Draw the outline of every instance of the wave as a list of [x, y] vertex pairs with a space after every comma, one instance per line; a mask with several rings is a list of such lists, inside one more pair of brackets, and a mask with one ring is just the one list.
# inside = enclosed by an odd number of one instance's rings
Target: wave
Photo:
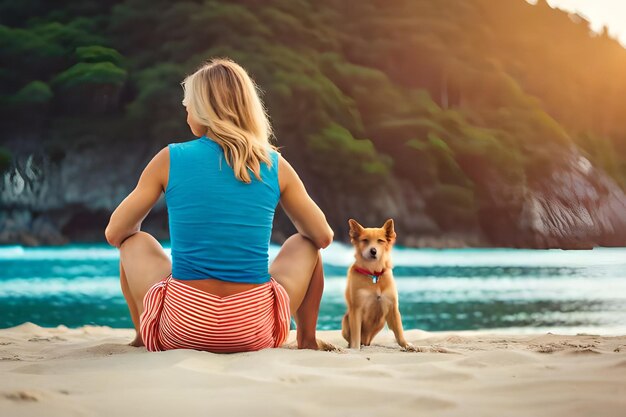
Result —
[[[577, 277], [564, 277], [547, 280], [540, 278], [532, 278], [521, 280], [504, 277], [498, 278], [423, 278], [408, 277], [397, 280], [397, 287], [402, 301], [419, 302], [457, 302], [530, 301], [534, 300], [551, 301], [579, 300], [620, 302], [626, 305], [626, 280], [619, 278], [603, 278], [600, 282]], [[104, 277], [75, 277], [70, 279], [62, 277], [38, 277], [16, 278], [0, 281], [0, 299], [64, 297], [90, 297], [103, 298], [122, 297], [118, 276], [106, 276]], [[343, 301], [346, 280], [342, 277], [330, 277], [325, 280], [324, 298], [328, 300]]]
[[[394, 266], [417, 267], [439, 266], [498, 267], [523, 267], [534, 266], [538, 267], [617, 266], [626, 266], [626, 248], [596, 248], [592, 250], [542, 250], [520, 249], [420, 249], [397, 247], [393, 253]], [[115, 260], [119, 258], [118, 249], [102, 244], [83, 244], [52, 247], [0, 246], [0, 261], [89, 260]], [[322, 251], [324, 263], [331, 266], [346, 267], [354, 261], [354, 251], [351, 246], [341, 243], [334, 243]], [[280, 249], [279, 245], [272, 244], [269, 251], [270, 259], [274, 259]], [[166, 242], [164, 249], [169, 256], [171, 249]]]

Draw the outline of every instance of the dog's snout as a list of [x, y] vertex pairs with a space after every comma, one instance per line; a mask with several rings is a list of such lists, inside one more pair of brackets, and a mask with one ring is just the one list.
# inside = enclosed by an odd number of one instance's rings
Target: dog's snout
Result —
[[373, 256], [374, 256], [378, 253], [377, 252], [376, 248], [371, 248], [370, 250], [370, 254]]

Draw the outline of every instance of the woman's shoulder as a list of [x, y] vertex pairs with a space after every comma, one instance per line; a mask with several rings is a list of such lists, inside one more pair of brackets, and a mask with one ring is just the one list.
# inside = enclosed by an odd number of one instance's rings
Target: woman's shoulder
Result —
[[191, 139], [173, 142], [170, 143], [165, 147], [171, 150], [172, 149], [185, 149], [193, 147], [200, 145], [201, 141], [202, 138], [193, 138], [195, 139]]
[[217, 151], [218, 146], [209, 140], [202, 140], [202, 137], [189, 140], [169, 143], [165, 148], [168, 152], [169, 158], [176, 161], [180, 160], [185, 161], [189, 158], [194, 158], [199, 154], [204, 154], [210, 150]]
[[278, 153], [277, 159], [278, 175], [280, 189], [281, 193], [283, 192], [288, 185], [297, 182], [301, 181], [296, 171], [290, 163], [284, 158], [282, 154]]
[[264, 175], [270, 174], [271, 175], [276, 175], [278, 171], [278, 167], [281, 156], [279, 151], [273, 145], [268, 145], [267, 152], [266, 156], [268, 157], [269, 161], [261, 161], [261, 174]]

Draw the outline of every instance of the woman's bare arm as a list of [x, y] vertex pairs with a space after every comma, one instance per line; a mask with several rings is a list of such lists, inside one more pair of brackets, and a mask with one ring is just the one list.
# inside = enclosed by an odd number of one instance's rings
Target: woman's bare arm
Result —
[[120, 204], [112, 214], [108, 226], [106, 227], [105, 234], [107, 240], [112, 246], [120, 247], [124, 240], [131, 236], [139, 231], [142, 222], [160, 197], [166, 186], [169, 172], [169, 152], [168, 148], [164, 148], [148, 163], [141, 176], [136, 187]]
[[279, 156], [279, 181], [281, 194], [280, 203], [286, 213], [300, 234], [306, 237], [310, 240], [319, 248], [325, 248], [332, 242], [334, 234], [325, 217], [322, 211], [310, 197], [307, 192], [304, 185], [294, 169], [282, 156]]

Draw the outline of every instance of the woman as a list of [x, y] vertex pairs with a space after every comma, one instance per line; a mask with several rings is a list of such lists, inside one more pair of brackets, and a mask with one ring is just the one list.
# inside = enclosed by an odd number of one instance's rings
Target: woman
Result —
[[[318, 349], [315, 332], [324, 279], [320, 250], [332, 243], [333, 233], [322, 212], [309, 196], [296, 172], [269, 142], [271, 127], [254, 83], [243, 68], [228, 59], [214, 59], [184, 80], [184, 104], [190, 129], [198, 139], [168, 145], [151, 160], [143, 172], [136, 187], [113, 213], [105, 232], [107, 241], [120, 249], [120, 281], [137, 334], [131, 345], [144, 346], [151, 351], [184, 348], [221, 352], [247, 351], [280, 346], [288, 335], [290, 312], [296, 319], [298, 348]], [[155, 238], [140, 230], [141, 223], [164, 191], [168, 208], [171, 245], [171, 261]], [[274, 210], [279, 202], [299, 232], [286, 240], [272, 264], [268, 265], [268, 251]]]

